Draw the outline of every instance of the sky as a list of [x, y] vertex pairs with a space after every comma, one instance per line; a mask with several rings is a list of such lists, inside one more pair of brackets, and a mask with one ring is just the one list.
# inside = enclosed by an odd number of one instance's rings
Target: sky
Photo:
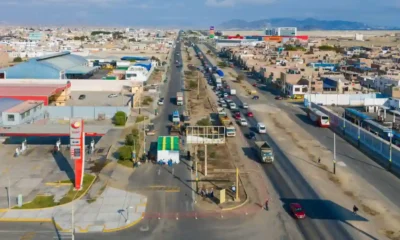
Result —
[[315, 18], [321, 20], [338, 20], [357, 21], [375, 26], [391, 26], [400, 27], [400, 0], [301, 0], [168, 0], [45, 0], [0, 0], [1, 9], [0, 24], [14, 25], [73, 26], [129, 26], [134, 27], [138, 26], [189, 27], [201, 27], [206, 29], [211, 25], [217, 26], [221, 23], [233, 19], [240, 19], [249, 21], [273, 18], [280, 18], [287, 17], [300, 19], [309, 18]]

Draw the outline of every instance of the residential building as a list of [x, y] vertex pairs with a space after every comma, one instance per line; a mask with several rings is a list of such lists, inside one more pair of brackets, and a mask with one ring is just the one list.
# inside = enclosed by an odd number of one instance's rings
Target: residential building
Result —
[[30, 34], [29, 32], [28, 39], [29, 41], [36, 42], [41, 41], [45, 38], [45, 34], [40, 32], [31, 32]]

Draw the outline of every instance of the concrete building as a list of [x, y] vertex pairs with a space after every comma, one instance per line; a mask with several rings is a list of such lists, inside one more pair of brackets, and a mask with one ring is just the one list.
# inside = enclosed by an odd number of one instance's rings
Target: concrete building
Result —
[[297, 84], [297, 83], [302, 77], [301, 71], [297, 69], [287, 69], [286, 72], [281, 72], [280, 77], [277, 81], [278, 86], [284, 91], [282, 92], [286, 92], [285, 87], [288, 84]]
[[70, 94], [71, 83], [63, 84], [4, 84], [4, 83], [0, 85], [0, 99], [4, 98], [9, 99], [14, 99], [22, 101], [41, 101], [45, 106], [49, 105], [64, 106], [69, 98]]
[[31, 32], [30, 34], [29, 32], [28, 39], [29, 41], [36, 42], [44, 40], [45, 36], [45, 34], [40, 32]]
[[10, 126], [28, 123], [44, 118], [42, 109], [44, 105], [42, 101], [25, 101], [7, 98], [0, 98], [0, 111], [1, 117], [0, 121], [3, 126]]
[[374, 87], [377, 91], [381, 92], [385, 91], [386, 88], [391, 86], [396, 87], [400, 86], [400, 78], [396, 78], [391, 76], [380, 76], [374, 79]]
[[270, 36], [283, 36], [292, 37], [297, 36], [297, 28], [295, 27], [281, 27], [277, 28], [266, 28], [265, 31], [265, 35]]
[[125, 78], [128, 80], [131, 80], [137, 82], [143, 82], [147, 81], [154, 69], [152, 62], [144, 62], [140, 63], [137, 63], [132, 66], [131, 66], [126, 70], [126, 74]]
[[41, 57], [30, 59], [26, 62], [21, 63], [15, 66], [0, 70], [0, 73], [4, 73], [5, 79], [86, 79], [92, 76], [94, 72], [99, 68], [95, 67], [89, 67], [86, 59], [80, 56], [73, 55], [69, 52], [63, 52], [61, 53], [54, 54]]

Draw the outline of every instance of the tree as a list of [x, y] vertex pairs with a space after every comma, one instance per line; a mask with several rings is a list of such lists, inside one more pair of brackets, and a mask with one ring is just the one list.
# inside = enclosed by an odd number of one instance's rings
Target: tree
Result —
[[209, 119], [208, 118], [204, 118], [202, 119], [198, 121], [197, 121], [196, 125], [201, 126], [211, 126], [211, 123]]
[[239, 84], [242, 80], [246, 79], [245, 78], [244, 74], [240, 73], [237, 77], [236, 80]]
[[127, 120], [127, 116], [125, 112], [121, 111], [119, 111], [115, 113], [114, 117], [114, 121], [115, 125], [120, 126], [125, 126]]
[[208, 49], [206, 53], [208, 54], [211, 54], [211, 51], [209, 50]]
[[129, 146], [123, 146], [119, 148], [117, 152], [118, 152], [119, 160], [131, 160], [132, 158], [132, 148]]
[[134, 136], [132, 134], [128, 134], [127, 136], [126, 134], [125, 141], [125, 145], [129, 146], [133, 146], [134, 145], [136, 140]]
[[23, 61], [21, 57], [15, 57], [13, 60], [13, 62], [22, 62]]

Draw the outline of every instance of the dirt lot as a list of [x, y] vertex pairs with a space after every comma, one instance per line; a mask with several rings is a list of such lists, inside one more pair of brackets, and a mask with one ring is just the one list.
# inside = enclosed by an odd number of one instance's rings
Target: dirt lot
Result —
[[[194, 150], [197, 154], [199, 162], [198, 164], [199, 178], [199, 189], [205, 188], [209, 190], [213, 189], [215, 198], [214, 202], [219, 204], [219, 191], [222, 189], [226, 189], [226, 200], [228, 204], [234, 200], [235, 195], [230, 189], [235, 183], [235, 168], [233, 155], [228, 144], [221, 145], [209, 145], [207, 148], [208, 177], [204, 176], [204, 169], [205, 151], [204, 146], [197, 146]], [[189, 48], [187, 52], [183, 46], [182, 54], [185, 76], [185, 89], [191, 89], [191, 91], [186, 93], [186, 105], [190, 112], [191, 118], [191, 124], [194, 125], [200, 120], [204, 118], [209, 117], [211, 113], [216, 111], [217, 105], [213, 97], [210, 96], [209, 86], [203, 74], [195, 70], [193, 72], [188, 66], [190, 63], [196, 67], [201, 65], [200, 60], [196, 57], [193, 49]], [[240, 199], [246, 199], [241, 182], [239, 184], [239, 195]], [[211, 203], [212, 200], [205, 198], [198, 202], [201, 204]], [[197, 98], [197, 82], [199, 82], [199, 87], [200, 91], [199, 98]]]

